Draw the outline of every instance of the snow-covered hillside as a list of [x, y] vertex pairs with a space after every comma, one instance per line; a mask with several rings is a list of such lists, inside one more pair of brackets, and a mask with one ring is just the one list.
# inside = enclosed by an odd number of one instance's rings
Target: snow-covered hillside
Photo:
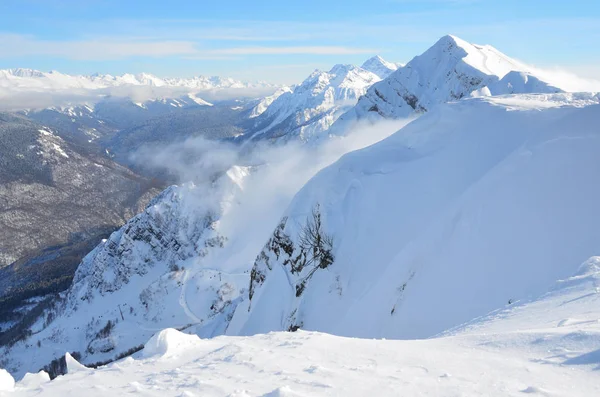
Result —
[[346, 338], [313, 332], [275, 333], [250, 337], [220, 337], [212, 339], [202, 339], [170, 329], [159, 332], [148, 341], [142, 351], [131, 357], [95, 370], [84, 368], [69, 356], [66, 363], [70, 372], [49, 383], [46, 373], [30, 374], [14, 385], [10, 375], [0, 373], [0, 394], [10, 397], [41, 395], [50, 397], [85, 393], [91, 396], [134, 394], [169, 396], [330, 396], [399, 395], [522, 396], [591, 396], [600, 394], [597, 373], [600, 363], [600, 259], [596, 257], [588, 260], [570, 277], [558, 282], [549, 292], [528, 302], [513, 304], [458, 329], [429, 340], [391, 340]]
[[[134, 217], [86, 256], [78, 267], [71, 287], [62, 299], [43, 315], [31, 329], [35, 336], [26, 342], [18, 343], [4, 353], [4, 366], [18, 374], [41, 368], [56, 358], [56, 348], [80, 353], [86, 362], [107, 361], [142, 343], [158, 330], [167, 327], [185, 328], [193, 325], [209, 327], [202, 335], [208, 336], [225, 331], [219, 327], [219, 316], [229, 314], [231, 304], [248, 284], [248, 276], [242, 272], [230, 275], [224, 266], [220, 269], [204, 269], [198, 273], [197, 264], [213, 250], [221, 249], [227, 239], [219, 231], [219, 219], [227, 209], [249, 170], [235, 167], [218, 180], [212, 188], [190, 184], [179, 187], [170, 187], [154, 199], [145, 211]], [[193, 288], [193, 294], [199, 298], [194, 301], [195, 315], [187, 307], [186, 288]], [[196, 270], [190, 278], [190, 269]], [[218, 324], [211, 326], [213, 320]]]
[[250, 111], [249, 118], [254, 118], [259, 116], [264, 113], [273, 102], [282, 95], [288, 93], [292, 93], [293, 89], [286, 86], [279, 89], [273, 94], [260, 99], [251, 107]]
[[299, 192], [254, 264], [247, 308], [239, 307], [228, 330], [231, 334], [250, 334], [299, 328], [359, 337], [426, 338], [517, 300], [543, 293], [553, 281], [570, 276], [576, 269], [572, 267], [594, 254], [600, 242], [596, 231], [600, 210], [595, 199], [600, 192], [595, 181], [600, 171], [596, 158], [600, 145], [600, 96], [592, 94], [542, 94], [471, 99], [438, 107], [385, 140], [366, 149], [348, 154], [335, 164], [319, 173]]
[[568, 91], [568, 88], [563, 89], [548, 76], [503, 54], [489, 45], [482, 46], [469, 43], [457, 37], [448, 35], [442, 38], [421, 55], [416, 57], [380, 82], [373, 85], [359, 101], [356, 106], [340, 117], [338, 124], [334, 127], [343, 130], [349, 124], [361, 119], [400, 118], [430, 110], [439, 104], [471, 96], [511, 94], [516, 93], [548, 93]]
[[[397, 130], [400, 126], [396, 124], [375, 131], [369, 130], [324, 144], [318, 148], [309, 148], [298, 144], [261, 151], [261, 157], [238, 160], [259, 165], [247, 166], [234, 166], [218, 178], [214, 179], [228, 163], [225, 159], [231, 156], [237, 161], [235, 153], [226, 153], [227, 147], [213, 146], [213, 162], [200, 153], [197, 177], [206, 182], [171, 187], [156, 197], [145, 211], [135, 217], [86, 256], [78, 268], [72, 286], [65, 294], [65, 298], [48, 311], [30, 328], [32, 335], [26, 340], [0, 350], [0, 365], [19, 377], [27, 371], [36, 371], [62, 355], [62, 350], [80, 353], [82, 361], [87, 364], [111, 360], [143, 343], [157, 330], [167, 327], [184, 328], [205, 337], [224, 334], [237, 304], [246, 298], [254, 258], [277, 224], [280, 216], [300, 187], [318, 171], [347, 152], [368, 145]], [[182, 147], [194, 147], [198, 142], [188, 141], [168, 153], [173, 153]]]
[[251, 119], [252, 123], [250, 127], [252, 139], [277, 139], [288, 140], [294, 138], [298, 138], [303, 141], [308, 141], [330, 127], [342, 113], [354, 105], [360, 96], [364, 94], [367, 88], [381, 79], [375, 73], [350, 65], [337, 64], [327, 72], [317, 70], [290, 92], [282, 92], [266, 109], [258, 108], [259, 115]]

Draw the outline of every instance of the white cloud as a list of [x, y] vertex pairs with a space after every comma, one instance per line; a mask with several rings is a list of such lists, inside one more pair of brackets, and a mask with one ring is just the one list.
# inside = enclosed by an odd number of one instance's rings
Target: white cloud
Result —
[[363, 48], [357, 48], [338, 46], [290, 46], [274, 47], [241, 47], [220, 49], [204, 52], [209, 54], [238, 55], [273, 55], [300, 54], [323, 55], [340, 55], [374, 53], [378, 50]]
[[76, 60], [110, 60], [142, 56], [155, 57], [167, 57], [177, 55], [185, 56], [189, 59], [232, 59], [231, 56], [240, 55], [270, 55], [293, 54], [328, 55], [340, 55], [372, 53], [373, 49], [347, 47], [341, 46], [257, 46], [212, 49], [199, 48], [196, 42], [170, 40], [166, 41], [154, 40], [138, 40], [111, 38], [73, 41], [56, 41], [40, 40], [27, 36], [12, 34], [0, 34], [0, 58], [7, 58], [37, 55], [56, 56]]
[[11, 34], [0, 34], [0, 57], [5, 58], [28, 56], [38, 56], [42, 55], [51, 56], [57, 56], [77, 60], [106, 60], [140, 56], [162, 57], [175, 55], [194, 54], [198, 52], [194, 43], [183, 41], [136, 41], [116, 39], [102, 40], [60, 41], [39, 40], [30, 36]]

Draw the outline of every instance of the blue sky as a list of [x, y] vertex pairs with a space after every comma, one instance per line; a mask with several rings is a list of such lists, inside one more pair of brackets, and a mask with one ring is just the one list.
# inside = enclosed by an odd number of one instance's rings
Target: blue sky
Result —
[[114, 74], [148, 72], [163, 76], [219, 75], [248, 80], [260, 79], [281, 83], [297, 83], [316, 68], [328, 69], [335, 63], [360, 63], [377, 53], [390, 61], [406, 62], [426, 49], [443, 35], [451, 33], [473, 43], [491, 44], [508, 55], [538, 67], [567, 69], [586, 77], [600, 78], [600, 0], [349, 0], [345, 1], [307, 0], [298, 1], [178, 0], [0, 0], [0, 68], [24, 67], [81, 74], [98, 72]]

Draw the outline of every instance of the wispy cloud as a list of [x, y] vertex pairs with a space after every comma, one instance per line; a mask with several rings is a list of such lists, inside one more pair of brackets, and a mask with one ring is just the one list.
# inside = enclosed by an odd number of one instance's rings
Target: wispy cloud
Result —
[[300, 54], [323, 55], [336, 55], [359, 54], [372, 53], [377, 50], [364, 48], [357, 48], [337, 46], [288, 46], [276, 47], [241, 47], [221, 49], [208, 51], [208, 53], [219, 55], [259, 55]]
[[62, 57], [75, 60], [108, 60], [138, 56], [161, 57], [177, 55], [194, 54], [198, 53], [195, 43], [186, 41], [145, 41], [121, 39], [100, 40], [56, 41], [41, 40], [28, 36], [12, 34], [0, 34], [0, 58], [6, 58], [28, 56], [37, 56], [41, 55]]
[[253, 46], [216, 49], [206, 48], [200, 48], [197, 43], [189, 41], [136, 40], [111, 38], [73, 41], [49, 41], [21, 35], [9, 34], [0, 34], [0, 58], [4, 58], [37, 55], [55, 56], [76, 60], [110, 60], [142, 56], [153, 57], [165, 57], [177, 55], [186, 56], [187, 59], [231, 59], [235, 56], [264, 55], [304, 54], [317, 55], [340, 55], [372, 53], [376, 50], [366, 48], [359, 48], [340, 46]]

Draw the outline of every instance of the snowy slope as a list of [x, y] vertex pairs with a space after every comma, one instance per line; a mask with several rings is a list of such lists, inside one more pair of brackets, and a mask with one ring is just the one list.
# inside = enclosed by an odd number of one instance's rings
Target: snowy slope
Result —
[[346, 128], [345, 125], [361, 119], [398, 118], [406, 117], [412, 114], [425, 112], [440, 104], [470, 96], [475, 91], [477, 96], [520, 93], [537, 93], [562, 92], [561, 88], [535, 77], [537, 71], [503, 54], [489, 45], [482, 46], [469, 43], [459, 38], [449, 35], [442, 38], [421, 55], [416, 57], [380, 82], [373, 85], [359, 101], [357, 105], [341, 117], [335, 128]]
[[273, 94], [260, 99], [257, 102], [250, 110], [249, 118], [254, 118], [259, 116], [264, 113], [273, 102], [282, 95], [288, 93], [290, 93], [294, 90], [291, 88], [286, 86], [279, 89]]
[[378, 55], [370, 58], [361, 65], [362, 69], [369, 71], [377, 75], [380, 79], [384, 79], [392, 73], [402, 66], [402, 65], [389, 62], [382, 58], [382, 57]]
[[[231, 204], [231, 197], [240, 189], [248, 170], [235, 167], [217, 181], [211, 191], [204, 186], [187, 185], [168, 188], [152, 201], [144, 212], [134, 217], [86, 256], [77, 269], [72, 285], [62, 300], [44, 314], [31, 329], [35, 335], [26, 342], [20, 342], [4, 351], [5, 366], [18, 375], [41, 368], [57, 357], [56, 351], [80, 352], [85, 362], [106, 361], [144, 342], [157, 330], [170, 326], [180, 328], [192, 325], [207, 325], [209, 337], [214, 331], [211, 321], [227, 314], [228, 307], [248, 284], [248, 276], [242, 273], [229, 276], [225, 268], [215, 270], [203, 269], [199, 272], [198, 266], [211, 251], [222, 248], [226, 239], [219, 231], [219, 219]], [[188, 308], [185, 294], [188, 287], [202, 297], [195, 300], [194, 307], [200, 318]], [[220, 197], [210, 198], [211, 192]]]
[[[31, 328], [33, 336], [6, 349], [0, 348], [1, 365], [19, 377], [26, 371], [35, 371], [61, 355], [63, 351], [78, 352], [85, 364], [109, 360], [143, 343], [157, 330], [167, 327], [184, 328], [205, 337], [224, 334], [237, 303], [247, 297], [250, 270], [254, 259], [297, 190], [318, 171], [348, 151], [366, 146], [397, 130], [399, 126], [392, 125], [387, 132], [366, 130], [359, 136], [333, 140], [317, 148], [296, 145], [272, 148], [251, 161], [259, 166], [233, 166], [215, 182], [211, 182], [223, 165], [227, 147], [213, 146], [215, 161], [205, 158], [193, 167], [199, 168], [197, 177], [209, 182], [171, 187], [158, 196], [143, 213], [135, 217], [87, 255], [79, 267], [72, 286], [63, 301], [50, 310]], [[199, 145], [192, 140], [181, 147]]]
[[557, 283], [550, 292], [523, 304], [516, 304], [433, 339], [404, 341], [344, 338], [315, 332], [275, 333], [250, 337], [220, 337], [212, 339], [201, 339], [169, 329], [159, 332], [148, 341], [142, 351], [134, 356], [95, 370], [82, 368], [72, 359], [68, 360], [69, 373], [49, 383], [43, 373], [29, 376], [13, 386], [10, 378], [5, 379], [6, 396], [56, 396], [84, 394], [92, 396], [118, 395], [130, 393], [157, 396], [320, 396], [409, 395], [438, 396], [442, 395], [479, 396], [591, 396], [600, 394], [597, 373], [600, 363], [600, 265], [597, 257], [587, 261], [575, 275]]
[[[350, 336], [408, 338], [428, 337], [516, 300], [542, 293], [551, 283], [574, 273], [573, 266], [593, 254], [600, 241], [595, 231], [600, 214], [595, 198], [600, 192], [595, 181], [600, 170], [595, 159], [600, 146], [600, 135], [596, 126], [600, 121], [600, 96], [591, 94], [550, 94], [465, 100], [439, 107], [378, 144], [350, 154], [317, 175], [298, 193], [275, 232], [257, 258], [252, 273], [249, 308], [239, 307], [227, 332], [246, 334], [300, 328]], [[307, 223], [319, 224], [320, 244], [305, 244]], [[310, 212], [318, 212], [318, 222]]]
[[511, 71], [497, 82], [493, 83], [486, 87], [491, 95], [499, 95], [521, 93], [554, 93], [561, 92], [562, 90], [549, 84], [549, 83], [542, 81], [537, 77], [530, 73], [517, 71]]
[[310, 140], [330, 127], [341, 114], [354, 105], [360, 96], [364, 94], [367, 88], [380, 79], [376, 74], [355, 66], [338, 64], [327, 72], [316, 70], [291, 92], [285, 92], [280, 95], [265, 109], [260, 109], [257, 117], [252, 118], [249, 136], [253, 139], [276, 139], [280, 138], [287, 140], [294, 138], [298, 138], [303, 141]]

